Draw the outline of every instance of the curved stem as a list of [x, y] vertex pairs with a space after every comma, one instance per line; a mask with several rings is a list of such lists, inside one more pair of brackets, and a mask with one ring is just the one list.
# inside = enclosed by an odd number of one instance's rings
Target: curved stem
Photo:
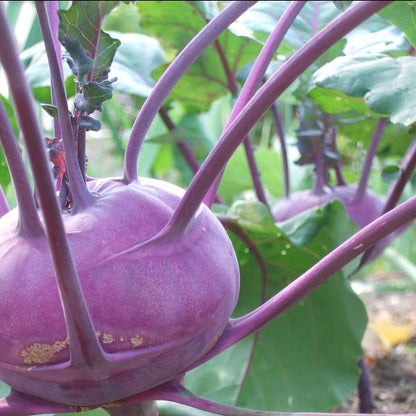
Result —
[[[184, 141], [177, 141], [177, 145], [183, 157], [194, 174], [197, 172], [200, 166], [199, 162], [196, 159], [188, 143]], [[159, 111], [159, 115], [169, 131], [177, 130], [175, 125], [170, 118], [166, 110], [162, 107]]]
[[[408, 181], [411, 177], [414, 171], [416, 164], [416, 139], [415, 139], [407, 153], [402, 162], [401, 171], [400, 175], [390, 188], [386, 199], [384, 205], [382, 213], [383, 214], [389, 211], [394, 208], [399, 200], [405, 186]], [[374, 249], [374, 246], [365, 252], [356, 271], [362, 268], [370, 259]]]
[[188, 44], [179, 54], [163, 74], [144, 103], [136, 119], [126, 148], [124, 168], [124, 181], [129, 182], [137, 180], [137, 170], [138, 156], [147, 131], [162, 105], [164, 101], [178, 81], [186, 71], [212, 42], [233, 22], [256, 2], [254, 1], [246, 1], [242, 2], [233, 2], [208, 23]]
[[[224, 128], [224, 132], [230, 126], [240, 112], [253, 96], [258, 88], [273, 57], [283, 38], [291, 26], [294, 20], [302, 8], [307, 3], [300, 1], [292, 1], [279, 20], [266, 42], [254, 64], [235, 103], [230, 116]], [[203, 200], [207, 205], [211, 205], [212, 197], [216, 194], [221, 178], [221, 174], [215, 176], [216, 177]], [[249, 157], [249, 163], [253, 164], [254, 173], [253, 180], [255, 180], [257, 168], [255, 165], [254, 159], [250, 153], [251, 149], [251, 145], [245, 143], [246, 155]], [[264, 193], [261, 189], [260, 196], [265, 201]], [[244, 137], [245, 142], [249, 140], [247, 137], [248, 133]], [[222, 170], [224, 171], [225, 163]]]
[[416, 166], [416, 138], [411, 145], [409, 150], [404, 158], [402, 162], [401, 171], [400, 175], [392, 185], [389, 190], [382, 213], [385, 213], [389, 211], [396, 205], [400, 198], [402, 194], [404, 188], [407, 183], [410, 179], [413, 173]]
[[195, 366], [199, 365], [249, 335], [281, 314], [339, 271], [344, 266], [371, 247], [383, 238], [416, 218], [416, 197], [413, 197], [367, 225], [335, 249], [306, 272], [257, 309], [242, 317], [231, 320], [229, 325], [215, 346]]
[[372, 138], [370, 146], [367, 153], [360, 179], [355, 196], [355, 201], [360, 201], [364, 197], [367, 187], [370, 172], [374, 157], [383, 132], [387, 124], [387, 119], [380, 119], [377, 125]]
[[93, 199], [87, 188], [78, 162], [78, 158], [76, 148], [75, 137], [70, 119], [65, 88], [57, 57], [55, 53], [54, 43], [44, 1], [37, 1], [36, 7], [48, 58], [49, 65], [51, 73], [51, 80], [57, 104], [59, 116], [59, 120], [62, 131], [65, 154], [65, 158], [73, 207], [73, 212], [87, 208], [92, 203]]
[[64, 405], [57, 404], [41, 401], [37, 399], [33, 399], [28, 396], [13, 390], [7, 397], [0, 399], [0, 416], [17, 416], [38, 415], [66, 413], [70, 412], [71, 408]]
[[45, 224], [46, 234], [55, 270], [56, 278], [62, 303], [70, 341], [71, 361], [72, 365], [82, 365], [86, 364], [91, 366], [102, 359], [103, 355], [94, 330], [81, 288], [78, 276], [69, 246], [56, 196], [42, 135], [34, 107], [34, 102], [18, 55], [15, 41], [9, 28], [2, 4], [0, 4], [0, 26], [2, 30], [2, 37], [0, 43], [0, 61], [6, 74], [15, 105], [16, 111], [26, 146], [36, 187], [39, 191], [38, 197]]
[[258, 200], [264, 204], [264, 205], [270, 209], [262, 183], [260, 179], [260, 173], [255, 159], [254, 154], [251, 137], [247, 135], [243, 142], [244, 147], [248, 164], [249, 170], [250, 171], [254, 189]]
[[[234, 406], [226, 405], [208, 399], [195, 394], [188, 390], [182, 385], [177, 385], [175, 386], [170, 386], [163, 391], [162, 389], [157, 396], [158, 400], [170, 401], [188, 406], [208, 412], [210, 412], [225, 416], [362, 416], [362, 413], [330, 413], [308, 412], [292, 412], [270, 411], [241, 408]], [[372, 414], [372, 416], [383, 416], [380, 414]], [[399, 416], [390, 414], [389, 416]]]
[[[58, 5], [58, 1], [49, 1], [46, 3], [50, 24], [52, 33], [54, 34], [53, 39], [54, 48], [56, 56], [60, 57], [62, 55], [61, 50], [61, 46], [57, 36], [59, 29]], [[60, 124], [59, 120], [54, 117], [54, 124], [55, 138], [62, 139], [62, 133]], [[57, 106], [56, 96], [53, 85], [51, 86], [52, 92], [52, 103]], [[64, 75], [63, 70], [62, 61], [58, 60], [61, 77], [64, 80]]]
[[40, 221], [32, 191], [21, 155], [11, 126], [2, 103], [0, 101], [0, 139], [9, 168], [15, 190], [17, 202], [19, 210], [19, 233], [23, 236], [38, 236], [44, 234], [43, 228]]
[[282, 160], [283, 170], [283, 175], [284, 197], [289, 199], [290, 193], [290, 172], [289, 168], [287, 150], [285, 136], [282, 119], [276, 102], [274, 102], [271, 107], [272, 112], [274, 121], [275, 128], [279, 139]]
[[226, 130], [197, 173], [194, 178], [168, 224], [159, 236], [180, 230], [184, 230], [195, 213], [209, 188], [211, 183], [215, 180], [238, 146], [253, 126], [287, 87], [299, 76], [321, 55], [335, 43], [363, 21], [390, 3], [389, 1], [363, 1], [349, 8], [335, 19], [290, 57], [258, 91]]

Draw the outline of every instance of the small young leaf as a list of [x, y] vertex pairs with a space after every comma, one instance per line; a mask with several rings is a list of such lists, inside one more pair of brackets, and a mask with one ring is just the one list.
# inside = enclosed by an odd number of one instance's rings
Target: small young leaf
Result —
[[86, 129], [86, 130], [99, 131], [101, 127], [101, 125], [100, 121], [89, 116], [81, 116], [78, 120], [78, 125], [82, 127]]
[[97, 82], [93, 81], [84, 85], [82, 93], [78, 93], [75, 97], [74, 104], [76, 108], [82, 112], [87, 114], [91, 114], [94, 110], [102, 111], [102, 102], [111, 98], [112, 96], [112, 85], [103, 85]]
[[49, 104], [42, 103], [41, 105], [42, 109], [46, 111], [50, 116], [54, 118], [58, 118], [59, 114], [58, 113], [58, 109], [56, 106]]
[[75, 40], [61, 36], [60, 40], [63, 46], [64, 46], [68, 53], [64, 55], [70, 68], [72, 72], [77, 78], [79, 84], [82, 88], [84, 82], [84, 78], [88, 72], [92, 69], [94, 63], [93, 59], [89, 58], [86, 54], [77, 40]]

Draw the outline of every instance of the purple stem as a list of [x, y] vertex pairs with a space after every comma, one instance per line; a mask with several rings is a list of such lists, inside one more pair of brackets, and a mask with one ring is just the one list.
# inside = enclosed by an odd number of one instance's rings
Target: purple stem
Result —
[[383, 132], [387, 124], [387, 119], [380, 119], [377, 125], [371, 140], [370, 146], [367, 153], [360, 179], [354, 199], [359, 202], [364, 196], [366, 192], [369, 176], [371, 168], [377, 149], [379, 143]]
[[[269, 411], [249, 409], [226, 405], [213, 401], [197, 395], [188, 390], [181, 384], [173, 382], [175, 383], [168, 383], [162, 386], [156, 388], [152, 391], [145, 393], [148, 397], [153, 397], [154, 400], [162, 400], [179, 403], [188, 406], [208, 412], [219, 414], [225, 416], [362, 416], [362, 413], [330, 413], [308, 412], [291, 412]], [[372, 414], [372, 416], [387, 416], [386, 414]], [[400, 415], [391, 414], [389, 416], [398, 416]]]
[[320, 138], [313, 143], [314, 156], [315, 160], [315, 180], [312, 191], [312, 194], [318, 196], [324, 194], [324, 188], [327, 183], [326, 179], [326, 175], [324, 153], [324, 144], [322, 140]]
[[[0, 26], [2, 30], [2, 37], [0, 43], [0, 60], [7, 77], [9, 85], [15, 105], [17, 115], [26, 146], [38, 195], [40, 205], [43, 216], [49, 246], [55, 270], [57, 282], [63, 306], [70, 341], [71, 361], [74, 365], [95, 362], [99, 359], [101, 352], [91, 321], [81, 289], [78, 276], [70, 250], [55, 192], [42, 134], [36, 115], [34, 101], [19, 58], [15, 41], [9, 28], [2, 4], [0, 4]], [[42, 2], [37, 2], [36, 7], [40, 4], [44, 6]]]
[[[198, 171], [200, 165], [193, 153], [188, 143], [184, 141], [177, 141], [177, 145], [183, 157], [194, 174]], [[162, 107], [159, 111], [159, 115], [169, 131], [173, 131], [177, 129], [174, 123], [173, 123], [165, 109]]]
[[178, 81], [187, 70], [211, 43], [233, 22], [256, 2], [254, 1], [242, 1], [232, 3], [210, 21], [187, 45], [179, 54], [163, 74], [144, 103], [136, 119], [126, 148], [124, 170], [124, 181], [131, 182], [137, 180], [137, 166], [139, 153], [146, 134], [152, 122], [156, 116], [164, 101]]
[[[260, 305], [266, 301], [267, 277], [267, 268], [263, 257], [262, 256], [253, 240], [236, 224], [229, 218], [218, 216], [218, 218], [224, 227], [233, 233], [244, 242], [256, 261], [259, 267], [261, 276], [261, 284]], [[248, 375], [253, 362], [254, 354], [260, 335], [260, 331], [256, 331], [254, 334], [250, 349], [249, 358], [245, 366], [243, 380], [247, 378]], [[243, 382], [241, 382], [237, 393], [237, 397], [240, 395]]]
[[159, 233], [158, 238], [170, 232], [174, 233], [184, 230], [194, 215], [213, 181], [221, 172], [223, 168], [239, 145], [246, 136], [252, 127], [292, 82], [306, 70], [313, 62], [336, 42], [369, 17], [390, 3], [389, 1], [362, 1], [349, 8], [335, 19], [291, 56], [259, 90], [225, 131], [193, 179], [184, 196], [164, 230]]
[[[292, 1], [279, 20], [266, 42], [254, 64], [234, 105], [233, 109], [224, 129], [225, 132], [255, 93], [262, 81], [265, 73], [276, 51], [284, 37], [302, 8], [306, 3], [302, 1]], [[204, 198], [204, 202], [209, 205], [217, 191], [222, 175], [218, 175]], [[249, 157], [249, 165], [253, 170], [252, 175], [254, 182], [258, 176], [256, 164], [252, 155], [250, 144], [245, 145], [246, 153]], [[255, 182], [261, 189], [259, 199], [267, 204], [262, 188], [261, 183]], [[248, 133], [243, 137], [247, 137]]]
[[12, 390], [11, 394], [5, 398], [0, 399], [0, 416], [19, 416], [52, 414], [67, 413], [71, 411], [71, 408], [63, 405], [40, 401], [40, 400], [33, 399], [28, 396]]
[[370, 378], [369, 374], [364, 358], [359, 359], [359, 365], [361, 373], [358, 386], [359, 408], [359, 413], [371, 413], [372, 409], [372, 398]]
[[51, 73], [51, 79], [54, 93], [58, 109], [60, 123], [62, 131], [65, 154], [65, 158], [73, 206], [72, 210], [73, 212], [84, 209], [91, 205], [93, 198], [86, 186], [79, 164], [76, 150], [74, 134], [69, 113], [65, 88], [58, 60], [55, 51], [54, 43], [46, 9], [46, 2], [39, 1], [35, 3], [41, 29], [44, 41]]
[[336, 273], [343, 267], [359, 255], [367, 250], [383, 238], [416, 218], [416, 197], [413, 197], [367, 225], [335, 249], [302, 275], [261, 306], [243, 317], [230, 320], [230, 324], [220, 339], [210, 352], [194, 366], [199, 365], [234, 344], [241, 340], [284, 312]]
[[280, 145], [282, 161], [283, 169], [283, 175], [284, 195], [285, 199], [290, 197], [290, 175], [287, 152], [285, 136], [282, 119], [276, 102], [274, 102], [271, 107], [272, 113], [273, 115], [275, 128], [278, 136]]
[[[58, 1], [48, 1], [46, 4], [52, 33], [53, 35], [53, 42], [54, 46], [55, 54], [58, 58], [62, 56], [61, 47], [60, 43], [58, 39], [59, 24], [58, 9]], [[62, 135], [60, 123], [58, 119], [54, 118], [54, 124], [55, 138], [62, 138]], [[62, 60], [58, 60], [59, 67], [62, 79], [64, 79], [64, 75], [62, 63]], [[52, 103], [57, 106], [57, 101], [55, 97], [55, 92], [52, 84]]]
[[[384, 206], [382, 213], [383, 214], [389, 211], [394, 208], [399, 200], [403, 190], [406, 184], [411, 177], [414, 171], [416, 164], [416, 139], [415, 139], [407, 153], [402, 162], [401, 171], [400, 175], [390, 188]], [[374, 247], [372, 247], [365, 253], [361, 259], [360, 264], [357, 270], [366, 264], [371, 257]]]
[[[346, 183], [343, 177], [342, 172], [340, 160], [337, 160], [337, 161], [334, 167], [336, 178], [336, 182], [337, 186], [344, 186], [347, 184]], [[336, 129], [333, 125], [331, 128], [330, 135], [331, 142], [333, 150], [336, 154], [340, 154], [338, 152], [336, 140], [337, 133]]]
[[[264, 204], [264, 205], [270, 209], [260, 177], [261, 177], [259, 170], [258, 170], [256, 161], [254, 156], [254, 152], [250, 136], [246, 136], [243, 142], [249, 169], [253, 183], [253, 186], [258, 200]], [[219, 187], [219, 181], [220, 183], [219, 177], [217, 180]]]
[[407, 183], [410, 179], [413, 173], [416, 166], [416, 139], [414, 139], [407, 153], [402, 162], [401, 170], [401, 174], [397, 179], [392, 185], [389, 190], [382, 213], [385, 213], [391, 210], [396, 205], [400, 198], [402, 194], [404, 188]]
[[[40, 221], [32, 191], [27, 175], [20, 151], [11, 126], [4, 108], [0, 101], [0, 139], [8, 165], [15, 190], [18, 208], [19, 208], [19, 233], [23, 236], [39, 236], [44, 234], [43, 228]], [[0, 215], [2, 215], [4, 210], [3, 204], [0, 204]], [[0, 199], [6, 203], [6, 213], [8, 210], [7, 203], [4, 197]]]
[[2, 187], [0, 185], [0, 218], [4, 215], [10, 210], [9, 207], [7, 200], [3, 191]]

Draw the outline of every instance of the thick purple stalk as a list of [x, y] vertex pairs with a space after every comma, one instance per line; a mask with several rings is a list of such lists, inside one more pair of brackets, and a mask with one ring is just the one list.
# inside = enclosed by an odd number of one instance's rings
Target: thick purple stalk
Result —
[[[57, 57], [62, 57], [61, 47], [60, 43], [58, 39], [59, 23], [58, 10], [58, 1], [49, 1], [46, 3], [47, 7], [48, 15], [52, 33], [53, 35], [53, 41], [55, 53]], [[54, 124], [55, 138], [61, 139], [62, 135], [60, 123], [58, 119], [54, 118]], [[64, 75], [62, 63], [62, 60], [58, 60], [59, 69], [60, 69], [61, 78], [64, 79]], [[55, 96], [55, 92], [53, 86], [51, 86], [52, 92], [52, 103], [57, 106], [57, 102]]]
[[92, 202], [93, 198], [87, 189], [78, 161], [77, 153], [75, 143], [75, 138], [69, 114], [65, 87], [55, 50], [54, 42], [47, 14], [45, 2], [40, 1], [36, 3], [36, 8], [48, 59], [51, 75], [51, 80], [58, 110], [63, 139], [65, 154], [65, 158], [73, 207], [73, 211], [82, 210], [89, 206]]
[[233, 345], [281, 314], [339, 271], [347, 264], [385, 237], [416, 218], [416, 198], [415, 196], [377, 219], [359, 231], [335, 249], [306, 272], [257, 309], [242, 317], [231, 320], [228, 327], [216, 345], [201, 361], [206, 361], [225, 349]]
[[271, 108], [273, 116], [275, 128], [279, 139], [282, 160], [283, 170], [283, 177], [284, 197], [287, 198], [290, 196], [290, 175], [288, 159], [286, 144], [285, 135], [283, 127], [283, 124], [277, 103], [276, 102], [272, 104]]
[[256, 2], [254, 1], [246, 1], [242, 2], [233, 2], [209, 22], [188, 44], [179, 54], [163, 74], [144, 103], [136, 119], [126, 148], [124, 170], [124, 181], [129, 182], [137, 181], [137, 165], [139, 153], [147, 132], [151, 124], [166, 98], [179, 80], [187, 70], [211, 43], [233, 22]]
[[55, 192], [50, 168], [40, 127], [37, 119], [32, 96], [18, 54], [16, 44], [9, 27], [2, 5], [0, 3], [0, 27], [2, 27], [2, 38], [0, 42], [0, 59], [7, 77], [27, 150], [38, 195], [39, 202], [43, 216], [49, 246], [55, 270], [57, 282], [63, 306], [70, 341], [71, 361], [73, 365], [91, 364], [100, 360], [101, 355], [101, 348], [96, 337], [81, 289], [78, 276], [70, 250]]
[[387, 119], [380, 119], [377, 125], [371, 140], [370, 146], [367, 152], [363, 168], [360, 179], [354, 199], [359, 202], [364, 196], [366, 192], [367, 186], [372, 164], [383, 132], [387, 124]]
[[[224, 132], [236, 118], [239, 113], [254, 95], [262, 81], [265, 73], [275, 53], [281, 42], [305, 3], [300, 1], [292, 1], [281, 17], [266, 42], [254, 64], [234, 105], [230, 116], [224, 128]], [[250, 169], [260, 202], [267, 203], [261, 184], [256, 180], [258, 176], [257, 172], [257, 168], [251, 151], [251, 147], [250, 143], [245, 143], [245, 147]], [[205, 196], [204, 201], [207, 205], [211, 205], [212, 197], [216, 194], [222, 175], [218, 175]], [[245, 142], [249, 141], [246, 137]]]
[[253, 126], [282, 93], [320, 56], [334, 44], [358, 25], [384, 7], [391, 3], [390, 1], [362, 1], [351, 7], [332, 21], [321, 31], [291, 56], [259, 90], [224, 132], [221, 138], [209, 155], [192, 181], [174, 214], [164, 230], [158, 235], [160, 236], [166, 233], [184, 230], [198, 208], [206, 193], [234, 152]]
[[[13, 131], [2, 103], [0, 101], [0, 139], [9, 168], [15, 191], [19, 213], [19, 233], [23, 236], [40, 236], [44, 233], [36, 207], [32, 189], [29, 182], [22, 157], [19, 150]], [[0, 215], [3, 210], [2, 204], [0, 204]]]
[[40, 415], [49, 414], [55, 414], [66, 413], [71, 410], [66, 406], [35, 400], [26, 395], [20, 393], [16, 391], [12, 390], [11, 394], [5, 398], [0, 399], [0, 416], [24, 416], [42, 414]]
[[[214, 413], [225, 416], [362, 416], [362, 413], [331, 413], [309, 412], [292, 412], [270, 411], [259, 410], [242, 408], [234, 406], [222, 404], [197, 395], [185, 388], [182, 384], [174, 382], [170, 382], [151, 391], [146, 394], [147, 397], [151, 397], [155, 400], [161, 400], [173, 402], [181, 404], [205, 411]], [[372, 416], [388, 416], [385, 414], [372, 414]], [[389, 416], [400, 416], [391, 413]]]

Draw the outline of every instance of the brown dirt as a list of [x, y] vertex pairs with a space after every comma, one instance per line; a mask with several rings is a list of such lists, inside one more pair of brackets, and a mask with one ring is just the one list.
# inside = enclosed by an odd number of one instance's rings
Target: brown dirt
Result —
[[[368, 293], [361, 296], [367, 308], [369, 319], [369, 326], [364, 338], [363, 345], [371, 383], [372, 399], [372, 413], [416, 414], [416, 291], [404, 291], [404, 292]], [[333, 410], [336, 412], [354, 413], [359, 412], [357, 395], [355, 394], [342, 405]]]

